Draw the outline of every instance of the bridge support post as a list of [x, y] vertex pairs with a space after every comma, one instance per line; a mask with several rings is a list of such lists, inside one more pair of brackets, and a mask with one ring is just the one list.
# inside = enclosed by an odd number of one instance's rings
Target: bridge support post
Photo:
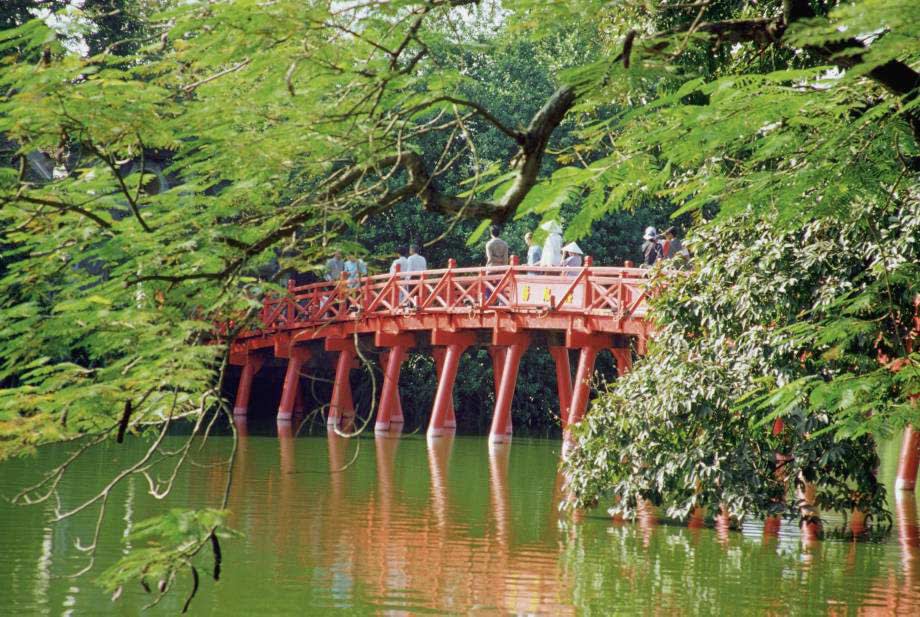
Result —
[[521, 359], [529, 344], [529, 338], [525, 335], [518, 334], [505, 351], [500, 374], [500, 382], [496, 397], [495, 408], [490, 433], [490, 443], [507, 443], [511, 441], [512, 433], [511, 406]]
[[490, 346], [488, 349], [488, 353], [491, 359], [493, 368], [494, 394], [497, 398], [501, 385], [502, 375], [507, 349], [506, 347]]
[[375, 433], [389, 433], [393, 425], [402, 425], [404, 421], [398, 387], [401, 366], [405, 358], [406, 346], [396, 345], [389, 349], [383, 361], [384, 365], [384, 378], [375, 426]]
[[909, 491], [914, 491], [915, 489], [918, 472], [918, 467], [920, 467], [920, 430], [909, 426], [905, 428], [899, 459], [896, 483], [896, 490]]
[[354, 366], [355, 350], [353, 340], [343, 340], [327, 339], [325, 347], [327, 351], [338, 351], [338, 356], [331, 400], [327, 421], [327, 427], [337, 427], [345, 431], [352, 431], [354, 422], [354, 407], [350, 379], [350, 374]]
[[432, 332], [431, 342], [434, 347], [444, 347], [444, 354], [443, 365], [438, 376], [438, 383], [427, 433], [428, 439], [440, 437], [446, 433], [452, 433], [453, 429], [447, 428], [446, 423], [452, 403], [453, 387], [455, 381], [460, 359], [466, 348], [475, 343], [475, 336], [469, 333], [447, 332], [436, 330]]
[[590, 380], [592, 376], [597, 355], [599, 349], [593, 346], [581, 347], [572, 397], [567, 423], [569, 425], [577, 423], [583, 418], [586, 412], [590, 391]]
[[235, 416], [243, 416], [247, 415], [251, 394], [252, 383], [255, 375], [260, 369], [265, 361], [263, 357], [255, 355], [247, 355], [245, 363], [242, 368], [242, 372], [238, 386], [233, 412]]
[[397, 425], [401, 428], [404, 420], [398, 388], [401, 366], [405, 358], [406, 351], [415, 346], [415, 338], [411, 334], [399, 333], [377, 332], [375, 336], [375, 347], [388, 348], [388, 352], [381, 354], [381, 361], [384, 366], [384, 379], [375, 426], [375, 433], [390, 433], [392, 425]]
[[293, 413], [298, 393], [301, 369], [304, 363], [308, 361], [310, 357], [310, 353], [306, 347], [293, 347], [290, 351], [290, 355], [283, 385], [281, 401], [279, 405], [277, 419], [278, 422], [289, 422]]
[[572, 392], [572, 384], [571, 369], [568, 351], [565, 347], [559, 346], [551, 346], [549, 350], [555, 364], [559, 402], [559, 412], [560, 420], [563, 430], [566, 427], [571, 404]]
[[[436, 379], [440, 382], [443, 369], [446, 350], [442, 347], [436, 347], [432, 352], [435, 363], [436, 373]], [[454, 405], [452, 396], [448, 398], [448, 406], [443, 427], [445, 429], [456, 429], [456, 421]]]
[[304, 416], [306, 409], [306, 405], [304, 397], [304, 390], [298, 383], [298, 387], [296, 391], [294, 404], [293, 411], [293, 416]]
[[632, 357], [631, 350], [627, 347], [615, 347], [610, 349], [614, 357], [618, 376], [622, 377], [632, 369]]
[[449, 410], [453, 405], [452, 400], [453, 388], [459, 364], [460, 357], [465, 350], [465, 346], [458, 344], [451, 344], [446, 346], [442, 368], [438, 376], [438, 383], [427, 434], [427, 438], [440, 437], [447, 432], [446, 422]]

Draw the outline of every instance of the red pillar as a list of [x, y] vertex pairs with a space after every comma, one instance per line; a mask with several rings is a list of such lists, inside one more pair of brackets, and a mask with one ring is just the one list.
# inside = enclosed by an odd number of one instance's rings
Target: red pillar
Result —
[[632, 369], [632, 357], [631, 350], [627, 347], [625, 348], [612, 348], [611, 351], [614, 357], [616, 364], [616, 368], [618, 376], [622, 377]]
[[284, 381], [281, 400], [278, 410], [277, 420], [280, 422], [289, 422], [291, 418], [295, 405], [300, 378], [301, 369], [303, 365], [310, 357], [309, 351], [304, 347], [293, 347], [290, 351], [290, 355]]
[[[436, 371], [436, 378], [440, 383], [444, 363], [444, 359], [446, 351], [444, 347], [435, 347], [432, 352], [434, 358]], [[456, 423], [455, 412], [452, 394], [448, 400], [448, 407], [444, 422], [443, 429], [456, 429]]]
[[563, 430], [566, 426], [568, 413], [571, 405], [572, 391], [572, 382], [570, 362], [567, 348], [560, 346], [554, 346], [549, 348], [550, 353], [554, 360], [556, 373], [560, 412], [559, 413], [561, 423]]
[[453, 385], [455, 380], [460, 358], [465, 349], [464, 345], [454, 343], [446, 346], [442, 369], [439, 375], [437, 389], [427, 433], [428, 437], [440, 437], [445, 433], [447, 416], [449, 408], [452, 404]]
[[404, 421], [398, 389], [400, 370], [405, 357], [406, 347], [402, 345], [394, 345], [388, 352], [384, 361], [384, 379], [375, 426], [375, 432], [388, 433], [391, 429], [391, 425], [397, 424], [402, 425]]
[[574, 386], [571, 404], [567, 422], [569, 424], [574, 424], [580, 421], [584, 416], [586, 412], [590, 393], [590, 381], [593, 373], [596, 357], [599, 350], [596, 346], [581, 347]]
[[493, 369], [494, 392], [497, 400], [497, 398], [501, 385], [502, 377], [502, 372], [504, 365], [507, 349], [505, 346], [488, 346], [488, 352], [492, 361]]
[[354, 412], [350, 381], [350, 374], [354, 364], [355, 349], [346, 347], [341, 349], [337, 359], [336, 370], [329, 413], [327, 419], [327, 426], [338, 427], [348, 432], [353, 428]]
[[920, 460], [920, 431], [912, 427], [906, 427], [904, 433], [900, 454], [895, 490], [913, 491], [915, 488]]
[[304, 389], [298, 386], [296, 391], [293, 412], [294, 416], [303, 416], [305, 412], [306, 408], [306, 404], [304, 398]]
[[500, 387], [497, 393], [492, 425], [490, 432], [490, 443], [506, 443], [511, 441], [512, 432], [511, 407], [514, 392], [521, 358], [527, 347], [527, 342], [516, 342], [508, 347], [504, 354], [504, 361], [501, 373]]
[[248, 407], [251, 395], [251, 389], [254, 376], [260, 369], [264, 361], [263, 357], [251, 355], [246, 357], [246, 361], [243, 366], [233, 411], [234, 415], [245, 416], [248, 412]]

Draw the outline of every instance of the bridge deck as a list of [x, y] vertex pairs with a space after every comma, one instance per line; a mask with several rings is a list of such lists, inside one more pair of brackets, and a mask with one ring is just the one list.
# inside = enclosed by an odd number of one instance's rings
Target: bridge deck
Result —
[[[355, 364], [355, 344], [364, 345], [373, 336], [372, 348], [380, 349], [385, 374], [376, 427], [384, 431], [403, 420], [398, 391], [399, 370], [408, 348], [430, 349], [438, 365], [438, 388], [428, 433], [432, 438], [453, 427], [452, 387], [460, 354], [471, 345], [487, 345], [495, 365], [496, 406], [492, 434], [493, 442], [510, 439], [510, 403], [521, 355], [530, 344], [546, 346], [555, 359], [563, 423], [579, 421], [587, 404], [588, 386], [597, 352], [607, 347], [613, 352], [620, 374], [630, 368], [633, 350], [643, 354], [649, 327], [645, 314], [649, 283], [647, 270], [629, 267], [593, 267], [588, 259], [585, 267], [573, 268], [513, 265], [487, 268], [455, 268], [380, 275], [288, 287], [288, 295], [264, 299], [258, 328], [238, 333], [231, 348], [231, 363], [244, 366], [234, 411], [246, 413], [252, 379], [268, 355], [289, 360], [278, 420], [289, 418], [297, 403], [300, 374], [319, 344], [327, 352], [337, 352], [335, 388], [328, 422], [342, 426], [354, 415], [348, 377]], [[572, 384], [567, 349], [580, 350], [576, 382]]]

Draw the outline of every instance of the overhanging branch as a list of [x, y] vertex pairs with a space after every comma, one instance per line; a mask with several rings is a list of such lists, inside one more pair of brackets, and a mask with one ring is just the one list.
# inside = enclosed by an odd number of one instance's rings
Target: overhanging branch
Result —
[[[785, 0], [783, 14], [771, 19], [731, 20], [698, 23], [689, 34], [700, 33], [709, 35], [718, 44], [751, 42], [761, 46], [772, 45], [783, 45], [789, 26], [801, 19], [814, 18], [816, 14], [807, 0]], [[868, 76], [893, 94], [904, 97], [907, 102], [916, 97], [920, 88], [920, 74], [903, 62], [893, 59], [870, 70]], [[837, 43], [820, 46], [807, 46], [807, 50], [820, 56], [842, 69], [850, 69], [864, 62], [862, 53], [851, 53], [855, 50], [866, 50], [866, 44], [854, 37]], [[650, 43], [646, 48], [646, 52], [659, 52], [667, 48], [671, 42], [664, 39], [681, 34], [688, 34], [688, 30], [673, 30], [654, 34], [650, 38]], [[905, 114], [916, 141], [920, 144], [920, 114], [912, 111]], [[633, 47], [633, 40], [628, 36], [623, 55], [617, 57], [617, 62], [622, 56], [625, 66], [629, 65], [629, 54]]]

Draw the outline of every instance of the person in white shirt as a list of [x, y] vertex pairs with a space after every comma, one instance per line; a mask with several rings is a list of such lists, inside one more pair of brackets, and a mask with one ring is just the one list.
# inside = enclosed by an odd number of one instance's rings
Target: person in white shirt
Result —
[[399, 272], [408, 272], [408, 260], [406, 256], [406, 248], [401, 246], [397, 248], [397, 258], [392, 263], [389, 270], [390, 274], [395, 274], [398, 268]]
[[411, 272], [417, 272], [427, 270], [426, 258], [418, 253], [418, 246], [415, 244], [411, 244], [409, 250], [409, 256], [407, 259], [407, 264], [406, 271]]
[[540, 266], [560, 266], [562, 263], [562, 228], [558, 222], [554, 221], [546, 221], [539, 227], [549, 233], [543, 246], [540, 262]]

